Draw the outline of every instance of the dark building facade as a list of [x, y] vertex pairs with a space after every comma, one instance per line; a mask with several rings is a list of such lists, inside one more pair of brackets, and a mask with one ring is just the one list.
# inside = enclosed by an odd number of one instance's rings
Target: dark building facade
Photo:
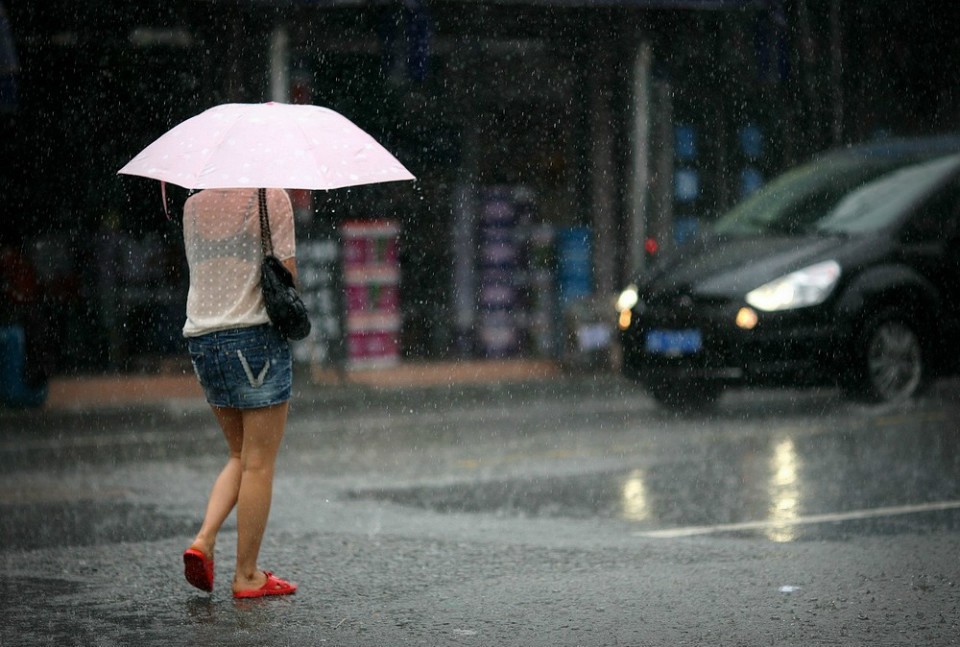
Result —
[[[578, 295], [610, 295], [646, 263], [645, 244], [675, 245], [777, 171], [821, 149], [890, 134], [919, 134], [956, 129], [960, 101], [947, 73], [959, 63], [949, 26], [959, 24], [957, 8], [921, 15], [906, 2], [892, 6], [822, 0], [714, 1], [351, 2], [180, 0], [163, 3], [49, 1], [42, 3], [4, 3], [16, 56], [15, 94], [1, 115], [4, 163], [0, 181], [5, 211], [1, 242], [31, 260], [57, 372], [154, 368], [179, 352], [186, 278], [176, 217], [185, 192], [171, 187], [172, 220], [164, 218], [157, 182], [116, 175], [116, 170], [154, 138], [180, 121], [218, 103], [277, 100], [320, 104], [342, 112], [384, 143], [418, 178], [416, 184], [373, 186], [298, 197], [298, 233], [306, 239], [334, 236], [342, 221], [394, 220], [400, 232], [400, 353], [407, 358], [559, 353], [563, 306]], [[506, 208], [525, 239], [509, 278], [482, 251], [485, 245], [502, 254], [501, 225], [482, 227]], [[524, 321], [507, 321], [484, 300], [487, 293], [508, 311], [527, 308]], [[576, 240], [583, 231], [582, 248], [571, 247], [569, 273], [562, 269], [560, 240]], [[490, 323], [490, 340], [514, 332], [506, 347], [484, 345], [483, 322]], [[546, 315], [556, 320], [544, 330], [531, 322]], [[575, 262], [585, 249], [587, 272]]]

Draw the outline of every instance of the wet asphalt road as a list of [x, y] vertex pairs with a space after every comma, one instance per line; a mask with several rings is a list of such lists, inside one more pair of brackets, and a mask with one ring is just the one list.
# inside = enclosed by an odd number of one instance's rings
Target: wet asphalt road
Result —
[[347, 389], [300, 392], [291, 411], [261, 565], [299, 583], [301, 590], [291, 598], [235, 603], [228, 594], [235, 525], [229, 519], [218, 544], [217, 589], [209, 596], [182, 581], [180, 555], [196, 530], [207, 492], [222, 459], [222, 443], [208, 411], [194, 402], [117, 412], [0, 414], [1, 645], [937, 645], [960, 643], [960, 381], [941, 382], [919, 401], [884, 409], [849, 404], [833, 392], [742, 392], [726, 396], [710, 414], [681, 417], [659, 409], [630, 385], [614, 378], [593, 376], [516, 386], [382, 391]]

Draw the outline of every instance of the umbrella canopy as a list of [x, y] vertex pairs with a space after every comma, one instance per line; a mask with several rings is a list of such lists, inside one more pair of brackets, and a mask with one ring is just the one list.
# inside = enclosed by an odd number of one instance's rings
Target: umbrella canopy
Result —
[[225, 104], [211, 108], [177, 125], [152, 143], [117, 173], [153, 178], [191, 189], [220, 188], [243, 188], [330, 189], [367, 184], [416, 179], [401, 163], [369, 135], [341, 114], [324, 107], [275, 103], [261, 104]]

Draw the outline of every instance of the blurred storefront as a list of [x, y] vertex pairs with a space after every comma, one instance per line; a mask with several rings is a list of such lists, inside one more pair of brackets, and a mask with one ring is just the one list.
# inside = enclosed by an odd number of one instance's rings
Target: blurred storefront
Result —
[[[6, 164], [0, 180], [6, 213], [2, 244], [26, 251], [38, 267], [51, 313], [45, 335], [56, 341], [58, 372], [154, 368], [182, 355], [180, 332], [186, 281], [177, 215], [186, 192], [170, 188], [171, 220], [165, 219], [156, 182], [114, 175], [133, 154], [172, 125], [219, 102], [276, 100], [326, 105], [363, 126], [417, 174], [418, 182], [295, 195], [300, 250], [316, 325], [314, 340], [298, 349], [300, 357], [314, 363], [344, 365], [372, 320], [361, 312], [374, 297], [389, 317], [376, 332], [398, 360], [459, 357], [558, 356], [564, 346], [563, 312], [569, 296], [609, 295], [644, 264], [652, 248], [681, 243], [702, 224], [796, 158], [844, 139], [856, 115], [816, 104], [823, 118], [791, 114], [807, 95], [796, 68], [810, 62], [795, 53], [796, 5], [790, 2], [718, 0], [578, 0], [387, 2], [173, 0], [160, 6], [114, 0], [91, 3], [49, 0], [8, 6], [7, 16], [18, 56], [16, 105], [1, 114]], [[350, 233], [385, 221], [396, 234], [396, 273], [360, 284], [343, 270]], [[801, 72], [830, 81], [829, 56]], [[797, 123], [806, 126], [811, 140], [798, 145]], [[829, 10], [808, 15], [830, 26]], [[847, 93], [861, 87], [845, 80]]]

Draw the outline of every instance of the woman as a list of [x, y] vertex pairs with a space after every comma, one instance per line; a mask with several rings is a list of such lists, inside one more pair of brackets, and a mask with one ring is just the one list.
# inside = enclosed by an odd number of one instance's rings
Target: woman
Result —
[[[225, 437], [230, 453], [226, 464], [213, 485], [200, 531], [184, 554], [185, 578], [195, 587], [208, 591], [213, 590], [215, 541], [222, 524], [235, 506], [237, 510], [237, 535], [236, 568], [232, 585], [234, 598], [293, 594], [297, 586], [258, 569], [257, 560], [271, 504], [275, 461], [284, 431], [291, 389], [291, 357], [288, 343], [269, 322], [263, 303], [259, 276], [262, 257], [257, 189], [208, 189], [190, 196], [185, 203], [183, 218], [184, 241], [190, 276], [184, 332], [196, 374]], [[296, 277], [294, 226], [291, 202], [285, 190], [267, 190], [267, 202], [274, 253]]]

